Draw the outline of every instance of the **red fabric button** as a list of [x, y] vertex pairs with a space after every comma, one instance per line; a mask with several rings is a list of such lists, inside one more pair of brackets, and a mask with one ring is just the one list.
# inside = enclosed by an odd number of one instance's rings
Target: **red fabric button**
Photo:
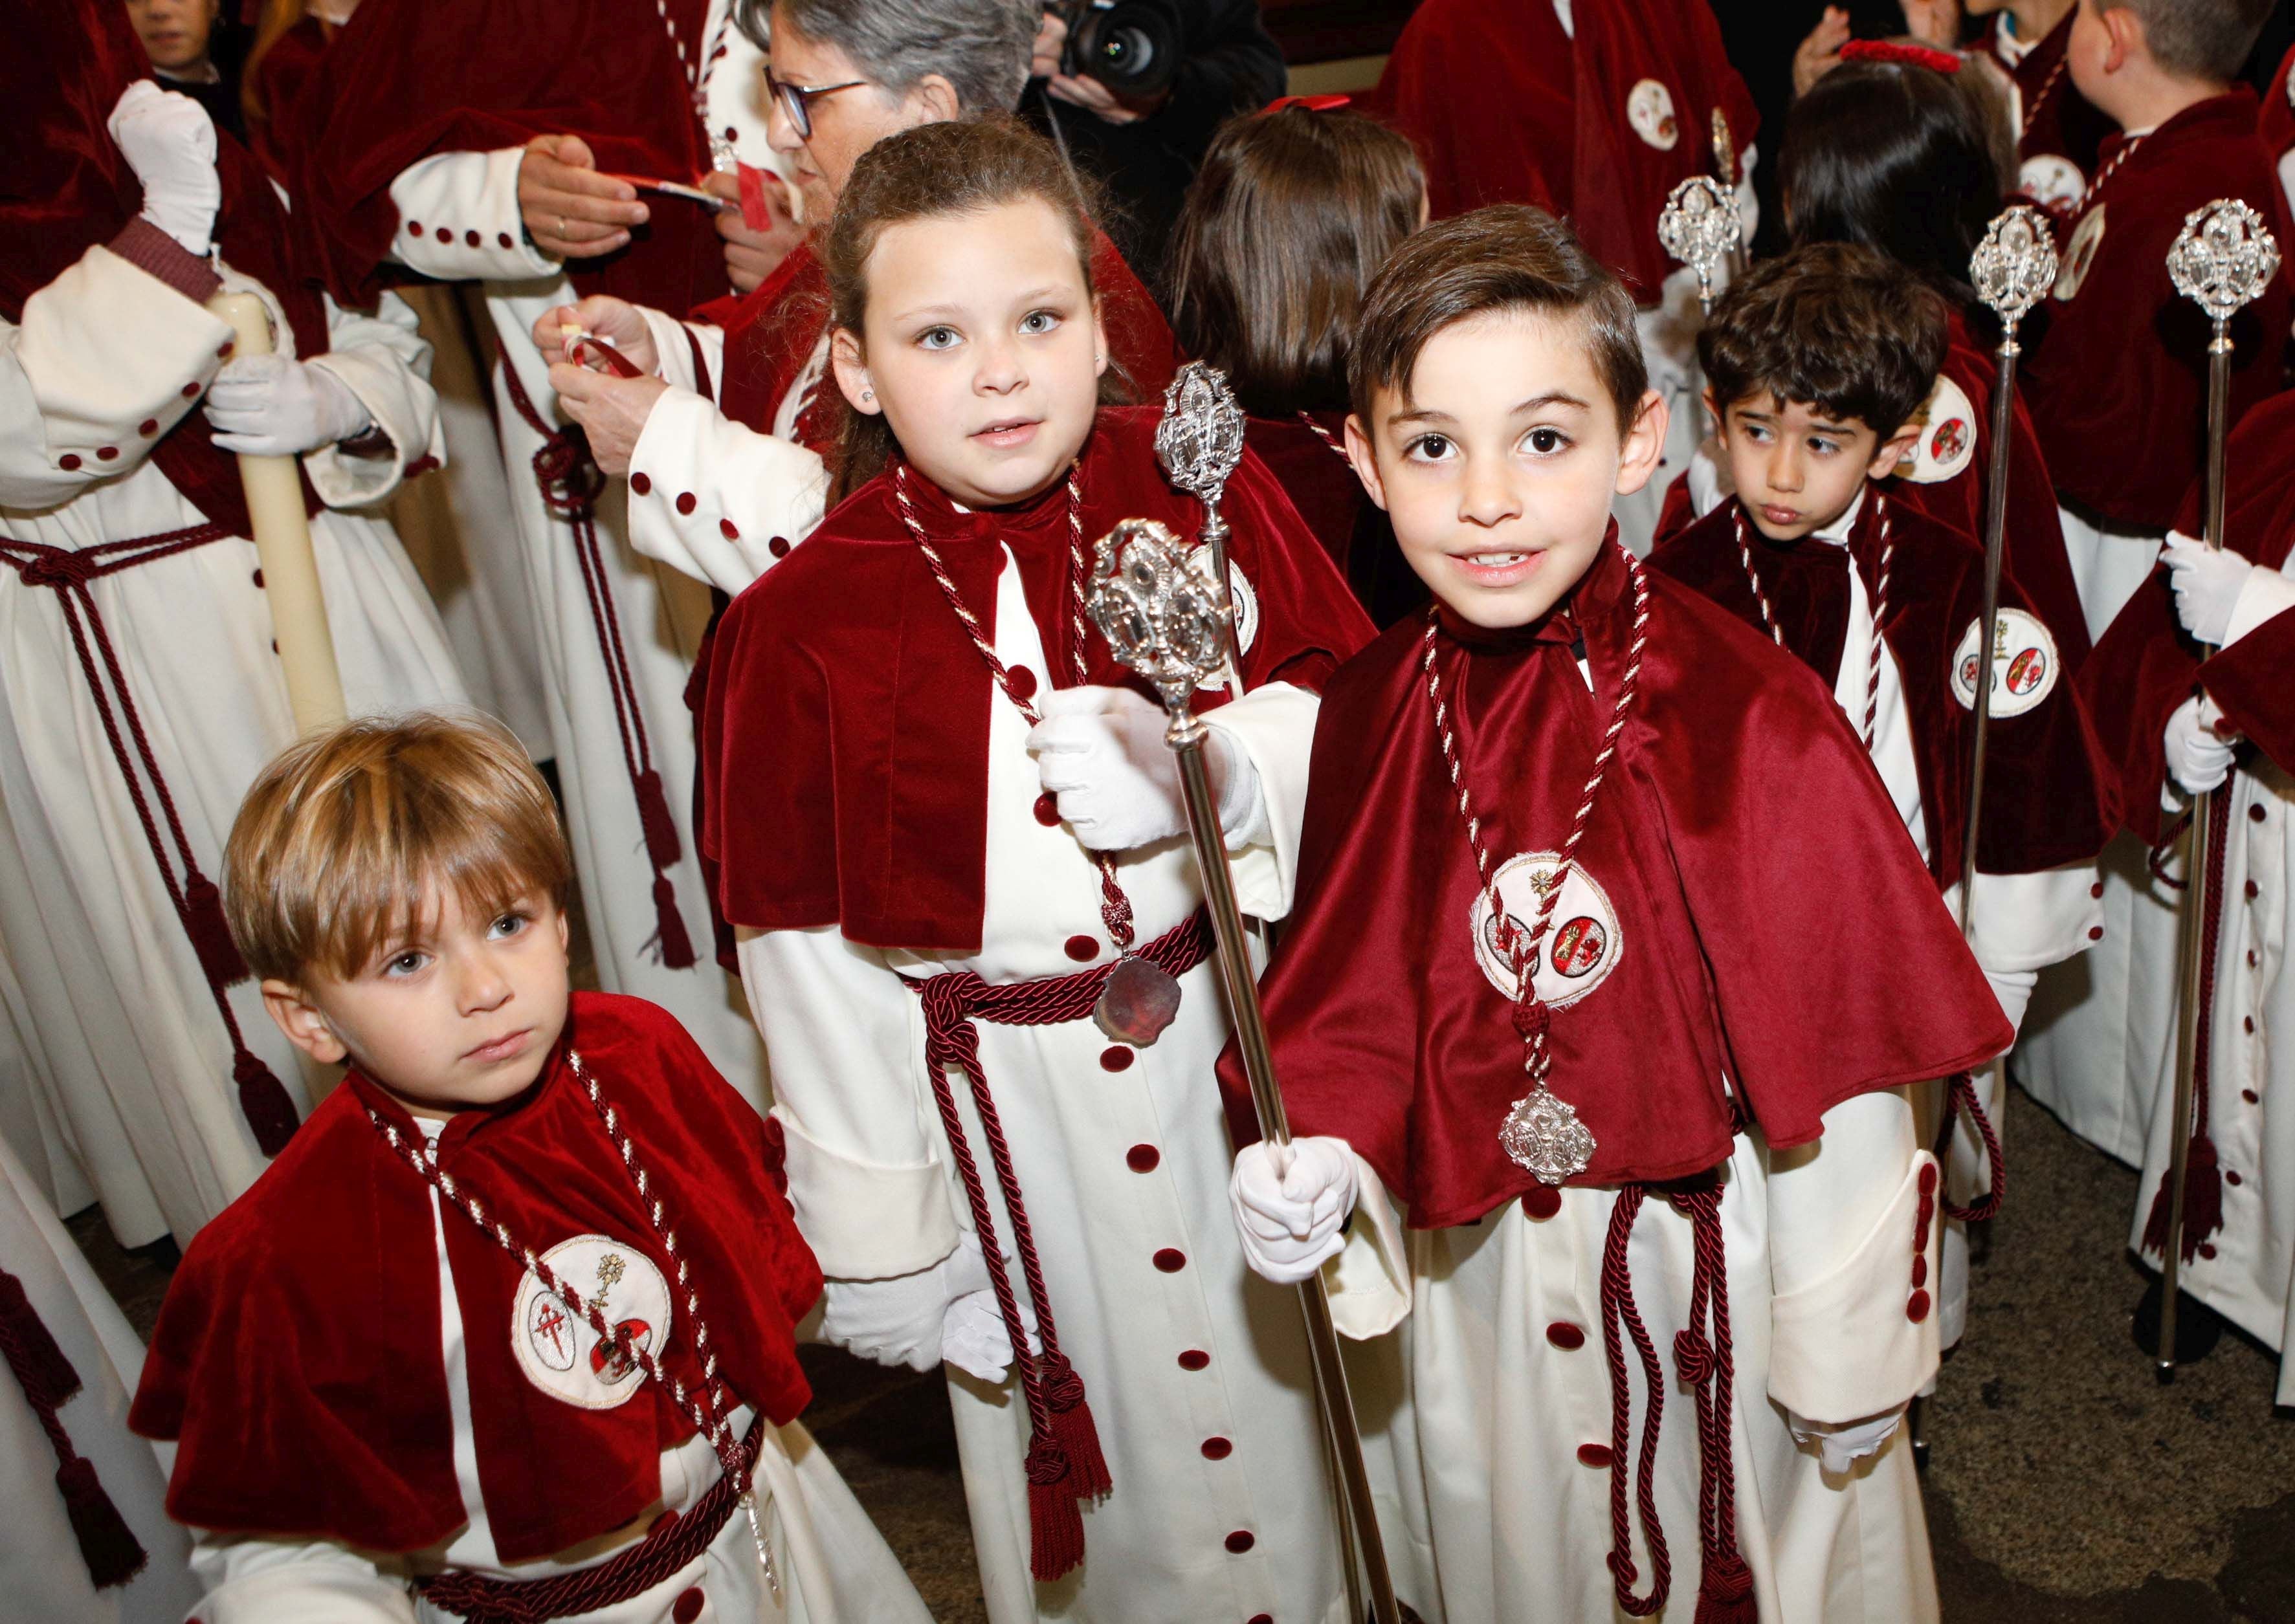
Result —
[[633, 471], [629, 477], [629, 482], [632, 491], [641, 496], [648, 494], [651, 488], [651, 481], [649, 476], [641, 471]]
[[2217, 1255], [2217, 1249], [2212, 1243], [2201, 1243], [2197, 1249], [2201, 1257], [2207, 1260], [2212, 1260]]
[[497, 243], [500, 248], [505, 249], [510, 249], [514, 246], [513, 240], [508, 233], [497, 233]]
[[2242, 1175], [2234, 1171], [2226, 1171], [2224, 1174], [2225, 1182], [2233, 1187], [2240, 1187], [2243, 1182]]
[[113, 461], [119, 455], [117, 446], [106, 445], [98, 448], [96, 454], [100, 461]]
[[76, 453], [65, 453], [59, 460], [59, 467], [65, 471], [76, 470], [82, 466], [83, 459]]
[[2248, 950], [2246, 955], [2246, 961], [2248, 967], [2252, 968], [2257, 967], [2258, 963], [2258, 953], [2253, 950]]
[[200, 385], [195, 380], [185, 383], [180, 392], [184, 399], [195, 399], [200, 392]]
[[1933, 1195], [1923, 1193], [1916, 1207], [1916, 1226], [1925, 1228], [1932, 1220], [1934, 1211]]
[[2261, 804], [2251, 804], [2247, 811], [2251, 821], [2259, 823], [2265, 820], [2266, 812]]
[[1924, 1255], [1916, 1255], [1914, 1260], [1911, 1273], [1911, 1285], [1915, 1287], [1925, 1286], [1928, 1271], [1928, 1266]]
[[2242, 1018], [2243, 1032], [2248, 1034], [2252, 1034], [2255, 1030], [2255, 1024], [2254, 1019], [2250, 1016]]
[[1033, 804], [1033, 815], [1040, 824], [1048, 828], [1058, 826], [1060, 821], [1056, 796], [1048, 790], [1036, 797]]
[[2252, 1089], [2242, 1089], [2242, 1100], [2252, 1105], [2259, 1103], [2259, 1095]]
[[218, 359], [226, 359], [230, 357], [235, 347], [235, 340], [227, 339], [219, 346], [216, 353]]
[[464, 234], [465, 244], [470, 248], [476, 249], [481, 245], [482, 240], [480, 233], [475, 229], [468, 229]]
[[1160, 1152], [1156, 1147], [1144, 1143], [1133, 1146], [1126, 1152], [1126, 1163], [1134, 1172], [1146, 1173], [1154, 1171], [1160, 1163]]
[[1158, 1271], [1175, 1274], [1185, 1267], [1187, 1260], [1184, 1253], [1175, 1248], [1161, 1248], [1154, 1253], [1152, 1261]]
[[790, 550], [790, 544], [785, 537], [776, 535], [769, 540], [768, 546], [769, 554], [777, 559], [786, 557]]
[[1916, 1226], [1915, 1239], [1915, 1249], [1916, 1253], [1923, 1253], [1929, 1242], [1929, 1224], [1925, 1220]]
[[1022, 664], [1008, 667], [1010, 690], [1017, 698], [1025, 699], [1032, 698], [1038, 690], [1038, 680], [1033, 670]]
[[1921, 1196], [1933, 1196], [1938, 1181], [1938, 1171], [1934, 1163], [1923, 1165], [1917, 1179], [1917, 1187]]
[[2092, 884], [2091, 890], [2091, 897], [2096, 899], [2101, 899], [2104, 892], [2104, 885], [2099, 881]]
[[1064, 951], [1071, 959], [1079, 962], [1089, 962], [1097, 958], [1099, 951], [1096, 939], [1082, 934], [1066, 938]]
[[1274, 1620], [1271, 1614], [1262, 1613], [1254, 1616], [1246, 1624], [1274, 1624]]
[[1229, 1553], [1239, 1555], [1248, 1553], [1255, 1544], [1255, 1536], [1247, 1530], [1237, 1530], [1228, 1535], [1225, 1540], [1225, 1546]]
[[264, 572], [258, 567], [252, 572], [251, 577], [252, 584], [258, 589], [264, 588], [265, 582]]
[[1931, 1298], [1924, 1290], [1915, 1290], [1908, 1299], [1906, 1310], [1907, 1319], [1915, 1324], [1923, 1322], [1931, 1311]]
[[2103, 926], [2099, 926], [2091, 927], [2088, 933], [2088, 936], [2091, 941], [2099, 941], [2103, 939], [2105, 934]]
[[1585, 1332], [1575, 1324], [1565, 1321], [1556, 1321], [1548, 1326], [1545, 1334], [1550, 1344], [1563, 1351], [1577, 1351], [1584, 1345], [1586, 1339]]
[[2244, 884], [2244, 894], [2247, 900], [2253, 901], [2259, 895], [2259, 890], [2257, 883], [2250, 879]]
[[1581, 1464], [1597, 1468], [1608, 1468], [1613, 1465], [1613, 1457], [1612, 1450], [1608, 1446], [1597, 1443], [1589, 1443], [1579, 1446], [1576, 1452], [1577, 1457]]
[[[739, 132], [735, 126], [729, 126], [725, 128], [723, 138], [730, 143], [738, 141]], [[717, 52], [713, 54], [713, 61], [725, 53], [725, 47], [721, 45]]]
[[682, 516], [690, 515], [694, 511], [697, 502], [695, 495], [690, 492], [680, 494], [675, 502], [676, 511]]
[[734, 523], [729, 518], [721, 518], [719, 525], [720, 531], [724, 539], [731, 541], [739, 539], [739, 532]]
[[139, 426], [139, 434], [146, 437], [155, 436], [159, 428], [158, 420], [154, 418], [147, 418]]
[[1103, 1070], [1111, 1073], [1119, 1073], [1128, 1070], [1135, 1063], [1135, 1053], [1131, 1048], [1122, 1045], [1113, 1045], [1104, 1049], [1099, 1057], [1099, 1063]]
[[705, 1602], [704, 1593], [699, 1587], [690, 1587], [679, 1595], [673, 1605], [672, 1615], [676, 1624], [690, 1624], [700, 1616]]
[[1527, 1216], [1533, 1220], [1549, 1219], [1560, 1211], [1562, 1201], [1559, 1188], [1540, 1184], [1525, 1193], [1522, 1198], [1522, 1205]]
[[1224, 1460], [1232, 1453], [1233, 1446], [1228, 1438], [1214, 1436], [1205, 1440], [1201, 1446], [1201, 1452], [1205, 1458], [1214, 1461]]
[[1188, 1350], [1181, 1352], [1178, 1357], [1177, 1361], [1180, 1367], [1190, 1372], [1198, 1372], [1207, 1367], [1210, 1361], [1209, 1353], [1199, 1350]]
[[424, 234], [424, 228], [420, 221], [409, 220], [406, 224], [407, 229], [411, 234], [418, 237]]

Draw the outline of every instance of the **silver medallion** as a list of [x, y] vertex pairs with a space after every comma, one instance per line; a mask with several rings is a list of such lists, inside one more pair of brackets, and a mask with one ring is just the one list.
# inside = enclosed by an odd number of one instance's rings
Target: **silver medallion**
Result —
[[1589, 1168], [1597, 1142], [1572, 1106], [1552, 1093], [1542, 1082], [1510, 1109], [1499, 1136], [1501, 1147], [1510, 1159], [1531, 1172], [1543, 1185], [1558, 1186]]

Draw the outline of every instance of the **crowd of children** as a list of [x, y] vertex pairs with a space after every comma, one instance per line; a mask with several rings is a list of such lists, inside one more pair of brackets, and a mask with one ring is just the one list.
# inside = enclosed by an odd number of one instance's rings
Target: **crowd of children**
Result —
[[[1938, 1604], [1907, 1416], [1966, 1328], [1970, 1228], [2003, 1197], [2007, 1073], [2144, 1178], [2130, 1244], [2158, 1261], [2175, 1157], [2186, 1157], [2185, 1288], [2246, 1332], [2295, 1354], [2295, 1114], [2270, 1112], [2294, 855], [2295, 474], [2285, 273], [2234, 320], [2226, 549], [2203, 546], [2207, 322], [2169, 281], [2166, 251], [2195, 207], [2236, 196], [2279, 228], [2286, 110], [2234, 86], [2262, 23], [2261, 0], [2015, 0], [1964, 53], [1833, 42], [1776, 137], [1787, 249], [1729, 269], [1709, 311], [1654, 232], [1675, 183], [1713, 174], [1750, 214], [1754, 117], [1703, 0], [1423, 5], [1370, 98], [1287, 97], [1218, 134], [1170, 249], [1168, 322], [1056, 145], [1014, 118], [1034, 9], [950, 0], [929, 61], [862, 0], [553, 8], [488, 0], [478, 35], [551, 30], [550, 52], [414, 65], [412, 0], [298, 38], [255, 154], [147, 82], [117, 6], [16, 7], [37, 67], [0, 70], [45, 142], [0, 193], [0, 1345], [29, 1418], [0, 1428], [0, 1474], [32, 1491], [0, 1571], [58, 1620], [923, 1620], [925, 1603], [804, 1423], [803, 1341], [946, 1377], [983, 1595], [996, 1624], [1344, 1624], [1349, 1540], [1292, 1285], [1319, 1278], [1340, 1334], [1394, 1588], [1430, 1624], [1664, 1616], [1718, 1624], [1933, 1620]], [[1161, 392], [1189, 355], [1225, 373], [1244, 418], [1221, 506], [1234, 655], [1192, 698], [1236, 901], [1268, 929], [1260, 992], [1293, 1140], [1260, 1140], [1164, 706], [1086, 611], [1097, 540], [1129, 519], [1199, 540], [1208, 512], [1160, 463]], [[523, 608], [556, 761], [469, 703], [451, 642], [377, 505], [453, 451], [403, 280], [483, 285]], [[352, 720], [295, 740], [233, 453], [296, 456]], [[2064, 255], [2005, 404], [1970, 257], [2010, 200], [2050, 210]], [[184, 1243], [143, 1357], [45, 1209], [99, 1199], [120, 1238]], [[2175, 1144], [2176, 918], [2193, 906], [2208, 933], [2197, 1111]], [[282, 354], [235, 359], [217, 289], [263, 296]], [[2008, 469], [1999, 610], [1986, 624], [1987, 470]], [[2175, 839], [2206, 805], [2216, 864], [2180, 874]], [[646, 177], [702, 175], [715, 217]]]

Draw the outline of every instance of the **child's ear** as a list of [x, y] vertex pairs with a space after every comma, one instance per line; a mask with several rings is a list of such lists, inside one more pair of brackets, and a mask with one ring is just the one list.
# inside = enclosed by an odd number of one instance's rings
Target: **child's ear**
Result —
[[2122, 70], [2140, 49], [2148, 53], [2148, 41], [2141, 18], [2131, 5], [2119, 4], [2100, 9], [2099, 20], [2107, 33], [2109, 42], [2103, 65], [2103, 72], [2113, 73]]
[[837, 328], [832, 335], [831, 361], [840, 391], [853, 410], [865, 415], [878, 415], [881, 412], [858, 337], [848, 329]]
[[1711, 432], [1717, 440], [1727, 443], [1726, 411], [1719, 402], [1711, 386], [1702, 389], [1702, 401]]
[[1639, 491], [1649, 482], [1662, 457], [1670, 421], [1670, 412], [1665, 399], [1656, 390], [1646, 390], [1623, 438], [1620, 465], [1614, 489], [1619, 495], [1629, 495]]
[[1917, 445], [1923, 429], [1918, 424], [1912, 424], [1900, 428], [1897, 434], [1879, 445], [1867, 470], [1868, 477], [1876, 480], [1890, 477]]
[[1351, 412], [1344, 426], [1344, 451], [1349, 462], [1370, 500], [1383, 510], [1388, 509], [1383, 484], [1368, 435], [1360, 416]]
[[1100, 301], [1096, 295], [1093, 301], [1093, 316], [1096, 376], [1105, 376], [1108, 367], [1110, 348], [1107, 337]]
[[267, 978], [261, 983], [260, 991], [267, 1013], [290, 1042], [321, 1064], [332, 1065], [346, 1059], [348, 1050], [305, 991], [282, 979]]

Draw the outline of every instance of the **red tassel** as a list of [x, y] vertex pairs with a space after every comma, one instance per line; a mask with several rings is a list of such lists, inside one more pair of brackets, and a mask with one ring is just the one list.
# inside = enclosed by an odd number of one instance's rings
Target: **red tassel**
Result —
[[80, 1378], [26, 1295], [19, 1277], [0, 1269], [0, 1353], [35, 1408], [51, 1409], [65, 1402], [80, 1390]]
[[1732, 1549], [1709, 1558], [1701, 1579], [1694, 1624], [1759, 1624], [1759, 1611], [1752, 1591], [1752, 1578], [1741, 1555]]
[[1081, 1565], [1083, 1556], [1083, 1529], [1070, 1464], [1059, 1447], [1041, 1431], [1030, 1447], [1025, 1459], [1032, 1542], [1032, 1573], [1038, 1583], [1055, 1580]]
[[1044, 1392], [1055, 1445], [1069, 1461], [1072, 1489], [1079, 1500], [1093, 1500], [1111, 1491], [1112, 1480], [1086, 1397], [1083, 1383], [1062, 1354], [1047, 1360], [1043, 1378]]
[[284, 1149], [300, 1123], [290, 1096], [269, 1068], [250, 1051], [242, 1047], [234, 1054], [233, 1071], [241, 1110], [265, 1157], [275, 1157]]
[[658, 870], [672, 867], [680, 860], [682, 846], [676, 826], [671, 813], [662, 781], [657, 771], [649, 768], [635, 775], [633, 784], [646, 846], [651, 865]]
[[[2222, 1228], [2222, 1186], [2217, 1151], [2209, 1135], [2198, 1134], [2191, 1140], [2188, 1153], [2184, 1224], [2179, 1248], [2185, 1263], [2192, 1261], [2201, 1242]], [[2172, 1174], [2163, 1174], [2144, 1230], [2144, 1249], [2165, 1256]]]
[[655, 940], [659, 949], [660, 961], [666, 968], [678, 969], [691, 967], [697, 961], [697, 954], [676, 905], [674, 885], [667, 875], [657, 872], [652, 892], [657, 910], [657, 932]]
[[101, 1483], [93, 1464], [76, 1455], [62, 1464], [55, 1476], [80, 1552], [94, 1585], [101, 1589], [126, 1584], [143, 1570], [148, 1561], [147, 1555]]
[[232, 938], [217, 887], [203, 875], [194, 870], [186, 880], [184, 926], [206, 977], [218, 988], [235, 984], [249, 978], [249, 971]]

